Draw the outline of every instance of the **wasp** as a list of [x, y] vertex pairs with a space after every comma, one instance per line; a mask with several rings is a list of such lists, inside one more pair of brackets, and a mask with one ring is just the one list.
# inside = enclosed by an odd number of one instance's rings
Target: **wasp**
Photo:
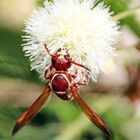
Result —
[[34, 116], [35, 116], [42, 106], [46, 101], [50, 95], [52, 90], [60, 99], [68, 101], [70, 100], [74, 100], [76, 102], [91, 121], [93, 123], [99, 128], [106, 134], [109, 136], [111, 135], [105, 123], [99, 116], [95, 111], [93, 111], [85, 101], [81, 95], [79, 94], [78, 89], [81, 85], [86, 85], [87, 83], [88, 82], [82, 83], [79, 81], [80, 82], [76, 82], [73, 80], [77, 77], [77, 73], [76, 69], [74, 74], [69, 73], [68, 70], [72, 65], [76, 65], [79, 67], [81, 67], [90, 73], [90, 70], [86, 67], [83, 65], [76, 62], [71, 59], [67, 49], [63, 48], [60, 48], [55, 54], [51, 54], [45, 43], [44, 46], [48, 54], [50, 55], [51, 59], [51, 64], [45, 71], [45, 75], [44, 73], [45, 78], [49, 81], [45, 87], [45, 88], [42, 93], [30, 107], [20, 116], [15, 125], [12, 132], [12, 135], [16, 134], [17, 132], [32, 120]]

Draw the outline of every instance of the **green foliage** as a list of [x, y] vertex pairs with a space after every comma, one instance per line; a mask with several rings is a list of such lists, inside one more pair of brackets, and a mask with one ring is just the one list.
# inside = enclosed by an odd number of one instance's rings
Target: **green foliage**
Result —
[[[109, 5], [112, 11], [113, 9], [115, 15], [116, 14], [123, 12], [127, 10], [129, 10], [129, 4], [130, 0], [101, 0], [105, 2], [105, 4]], [[130, 15], [132, 16], [129, 16], [121, 20], [120, 23], [126, 25], [135, 33], [138, 38], [140, 38], [140, 24], [136, 18], [135, 15]]]
[[[37, 4], [40, 6], [42, 6], [43, 5], [45, 0], [37, 0]], [[47, 0], [50, 1], [54, 1], [52, 0]]]
[[[57, 140], [60, 138], [64, 138], [64, 140], [94, 140], [92, 139], [101, 140], [106, 140], [107, 138], [103, 135], [102, 135], [100, 131], [92, 125], [84, 115], [82, 115], [81, 111], [74, 103], [70, 102], [63, 102], [57, 98], [53, 97], [53, 99], [47, 107], [43, 108], [39, 114], [34, 118], [30, 125], [29, 125], [18, 134], [14, 137], [11, 136], [11, 130], [15, 122], [18, 117], [25, 109], [20, 107], [13, 107], [13, 105], [6, 105], [0, 107], [0, 140], [32, 140], [30, 139], [39, 140]], [[28, 59], [24, 55], [21, 44], [23, 44], [21, 36], [24, 33], [17, 31], [13, 31], [0, 27], [0, 80], [3, 80], [3, 78], [8, 77], [22, 79], [28, 81], [35, 82], [38, 84], [42, 84], [41, 80], [39, 79], [38, 74], [34, 71], [30, 71], [30, 64]], [[102, 100], [98, 100], [94, 103], [94, 107], [98, 110], [102, 109], [101, 113], [108, 123], [113, 134], [113, 140], [132, 140], [129, 135], [124, 131], [130, 130], [132, 124], [139, 124], [139, 119], [134, 115], [133, 117], [133, 109], [128, 104], [123, 101], [119, 101], [119, 99], [115, 102], [105, 108], [106, 102], [108, 103], [112, 99], [107, 97], [104, 103]], [[136, 18], [134, 14], [130, 16], [125, 18], [120, 21], [120, 26], [127, 25], [131, 29], [133, 33], [135, 33], [138, 38], [140, 38], [140, 24]], [[131, 1], [125, 0], [103, 0], [108, 5], [110, 5], [112, 10], [117, 14], [124, 11], [129, 10], [129, 2]], [[43, 5], [44, 0], [37, 0], [37, 4], [40, 6]], [[134, 134], [134, 140], [137, 140], [140, 138], [135, 139], [135, 135]], [[94, 99], [94, 95], [90, 97]], [[129, 107], [129, 110], [125, 109]], [[128, 130], [126, 126], [128, 126]], [[139, 133], [136, 131], [138, 135]]]
[[[87, 118], [81, 111], [78, 107], [73, 104], [73, 102], [68, 103], [61, 102], [58, 98], [54, 98], [50, 103], [42, 109], [32, 121], [32, 122], [20, 131], [16, 136], [12, 137], [11, 134], [12, 128], [15, 122], [15, 121], [25, 109], [26, 108], [7, 106], [0, 107], [0, 139], [5, 140], [28, 140], [32, 139], [37, 140], [42, 140], [46, 139], [53, 140], [65, 140], [67, 137], [67, 140], [95, 140], [93, 139], [107, 140], [108, 138], [100, 132], [100, 130], [94, 126], [91, 122], [89, 122]], [[128, 103], [126, 99], [122, 99], [114, 96], [115, 97], [111, 96], [104, 97], [106, 96], [100, 96], [100, 99], [97, 99], [94, 104], [94, 109], [100, 108], [102, 116], [107, 123], [112, 133], [113, 140], [132, 140], [127, 132], [132, 126], [133, 128], [133, 124], [139, 124], [139, 119], [134, 115], [132, 115], [133, 109], [130, 103]], [[108, 100], [108, 101], [112, 100], [110, 105], [100, 104], [100, 107], [98, 107], [98, 104], [102, 102], [104, 100]], [[137, 132], [137, 136], [139, 134], [138, 130]], [[129, 110], [126, 109], [128, 106]], [[139, 139], [135, 136], [138, 139], [133, 139], [135, 140]], [[122, 132], [124, 131], [125, 133]]]
[[30, 71], [30, 66], [29, 61], [24, 55], [23, 50], [22, 52], [22, 47], [21, 45], [23, 44], [21, 36], [22, 36], [22, 32], [19, 33], [18, 31], [10, 31], [6, 29], [2, 28], [0, 28], [0, 76], [4, 76], [8, 77], [19, 78], [31, 81], [38, 82], [39, 82], [37, 73], [34, 71]]

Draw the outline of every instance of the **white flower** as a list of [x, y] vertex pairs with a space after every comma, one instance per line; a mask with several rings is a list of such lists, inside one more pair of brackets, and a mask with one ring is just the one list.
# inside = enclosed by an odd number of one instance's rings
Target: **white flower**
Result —
[[65, 47], [69, 48], [69, 53], [72, 59], [78, 63], [82, 64], [89, 68], [91, 71], [90, 75], [88, 75], [86, 70], [80, 67], [73, 64], [69, 71], [74, 74], [75, 69], [79, 69], [78, 70], [76, 81], [83, 80], [81, 81], [88, 80], [88, 78], [92, 78], [92, 80], [96, 81], [99, 75], [105, 72], [106, 64], [107, 64], [107, 60], [112, 59], [113, 55], [115, 54], [115, 50], [112, 46], [115, 44], [119, 34], [118, 28], [116, 22], [112, 18], [108, 8], [102, 3], [95, 6], [95, 0], [55, 0], [52, 2], [45, 2], [45, 7], [36, 10], [26, 23], [26, 27], [25, 32], [28, 33], [24, 37], [27, 43], [24, 46], [24, 50], [27, 56], [29, 56], [31, 61], [31, 65], [32, 69], [36, 69], [44, 80], [44, 73], [46, 68], [51, 65], [50, 57], [45, 50], [44, 45], [46, 43], [51, 53], [55, 53], [59, 48]]

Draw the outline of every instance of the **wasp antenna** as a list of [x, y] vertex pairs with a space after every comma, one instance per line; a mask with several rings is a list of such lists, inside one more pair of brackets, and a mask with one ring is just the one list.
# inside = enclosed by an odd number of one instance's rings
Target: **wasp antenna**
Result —
[[54, 56], [55, 55], [51, 54], [46, 44], [44, 44], [45, 48], [47, 52], [50, 56]]
[[90, 72], [90, 69], [85, 66], [74, 61], [66, 56], [65, 57], [66, 59], [72, 63], [76, 65], [84, 68]]

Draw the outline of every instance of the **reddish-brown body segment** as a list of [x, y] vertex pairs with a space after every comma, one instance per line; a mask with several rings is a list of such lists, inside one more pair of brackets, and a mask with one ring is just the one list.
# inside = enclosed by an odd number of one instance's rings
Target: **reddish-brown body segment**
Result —
[[71, 100], [72, 98], [70, 91], [70, 87], [72, 79], [71, 80], [71, 75], [64, 71], [60, 71], [62, 72], [56, 72], [53, 76], [50, 82], [50, 84], [53, 90], [57, 96], [63, 100]]
[[55, 92], [61, 92], [62, 91], [63, 92], [68, 90], [69, 88], [69, 86], [72, 80], [71, 75], [66, 72], [62, 71], [60, 72], [56, 72], [53, 76], [50, 82], [52, 87]]
[[[63, 100], [69, 100], [73, 99], [76, 101], [83, 111], [94, 124], [99, 128], [106, 134], [110, 137], [111, 135], [107, 127], [104, 122], [87, 104], [81, 96], [77, 91], [77, 88], [81, 85], [88, 84], [86, 83], [74, 82], [74, 78], [76, 78], [76, 71], [75, 74], [73, 74], [68, 73], [68, 68], [70, 68], [72, 64], [76, 65], [85, 69], [89, 72], [91, 71], [86, 67], [70, 59], [69, 55], [67, 51], [68, 50], [62, 49], [60, 48], [55, 54], [51, 54], [48, 49], [46, 44], [45, 43], [45, 47], [48, 53], [51, 57], [52, 64], [51, 65], [45, 72], [45, 78], [49, 81], [48, 86], [47, 85], [43, 92], [38, 98], [31, 106], [27, 111], [25, 111], [17, 121], [13, 129], [12, 133], [13, 135], [17, 132], [28, 123], [29, 123], [36, 114], [38, 111], [48, 98], [51, 90], [60, 98]], [[55, 71], [53, 70], [51, 69], [55, 69]]]
[[64, 70], [64, 71], [71, 67], [71, 62], [67, 60], [63, 57], [58, 55], [54, 56], [52, 58], [52, 65], [57, 71], [62, 70], [60, 71]]
[[59, 75], [55, 76], [51, 83], [52, 87], [55, 92], [66, 92], [67, 91], [69, 86], [67, 81], [63, 75]]

